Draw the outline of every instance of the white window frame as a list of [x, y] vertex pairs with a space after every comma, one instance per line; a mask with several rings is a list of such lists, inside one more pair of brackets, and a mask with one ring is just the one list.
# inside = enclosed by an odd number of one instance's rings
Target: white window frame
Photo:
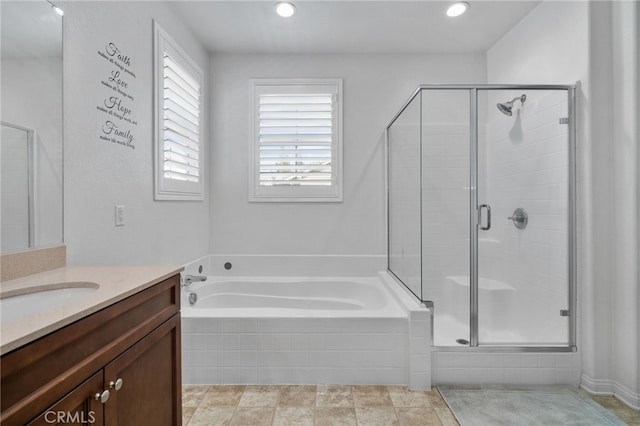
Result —
[[[204, 201], [205, 166], [206, 156], [204, 142], [204, 123], [203, 99], [204, 95], [203, 78], [203, 73], [200, 68], [154, 19], [154, 22], [154, 133], [154, 200], [171, 200]], [[164, 91], [164, 55], [165, 51], [181, 67], [188, 72], [193, 79], [199, 81], [199, 116], [198, 151], [199, 181], [195, 182], [182, 181], [164, 177], [164, 101], [163, 97]]]
[[[342, 129], [343, 115], [342, 92], [342, 79], [251, 79], [250, 84], [251, 136], [249, 166], [249, 202], [343, 202], [343, 134]], [[331, 185], [323, 186], [261, 186], [259, 182], [260, 176], [259, 102], [261, 93], [281, 94], [296, 93], [312, 94], [317, 93], [329, 93], [333, 94], [332, 123], [331, 161], [332, 172]]]

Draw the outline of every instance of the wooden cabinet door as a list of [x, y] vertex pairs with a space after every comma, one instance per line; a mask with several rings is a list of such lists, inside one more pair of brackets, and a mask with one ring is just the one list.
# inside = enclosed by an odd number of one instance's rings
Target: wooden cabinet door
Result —
[[96, 395], [100, 395], [104, 391], [103, 380], [103, 372], [102, 370], [92, 376], [28, 424], [30, 426], [41, 426], [57, 424], [72, 425], [103, 425], [104, 421], [104, 404], [96, 399]]
[[105, 424], [121, 426], [132, 425], [143, 425], [166, 426], [181, 425], [181, 374], [180, 351], [180, 313], [172, 317], [105, 367], [105, 384], [112, 394], [105, 406]]

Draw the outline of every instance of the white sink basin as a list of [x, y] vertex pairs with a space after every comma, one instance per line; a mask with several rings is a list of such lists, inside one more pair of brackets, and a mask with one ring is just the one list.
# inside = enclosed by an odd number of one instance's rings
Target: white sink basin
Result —
[[80, 283], [66, 283], [50, 284], [27, 289], [19, 293], [7, 294], [3, 294], [0, 300], [0, 315], [3, 323], [22, 319], [37, 313], [41, 313], [50, 311], [56, 308], [81, 299], [93, 293], [99, 288], [99, 284], [88, 282]]

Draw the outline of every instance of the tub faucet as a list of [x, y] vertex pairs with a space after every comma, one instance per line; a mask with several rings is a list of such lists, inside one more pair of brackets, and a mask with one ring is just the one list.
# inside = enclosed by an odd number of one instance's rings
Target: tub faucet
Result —
[[199, 282], [205, 281], [207, 280], [207, 276], [184, 275], [182, 279], [182, 286], [187, 287], [185, 286], [189, 286], [192, 282], [197, 281], [201, 281]]

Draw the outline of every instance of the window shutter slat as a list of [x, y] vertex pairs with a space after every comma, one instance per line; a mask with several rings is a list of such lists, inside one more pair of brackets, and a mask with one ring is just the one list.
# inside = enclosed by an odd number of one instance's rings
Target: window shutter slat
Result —
[[200, 182], [200, 163], [199, 159], [200, 145], [200, 100], [200, 85], [178, 62], [173, 60], [166, 51], [163, 58], [163, 127], [164, 159], [163, 174], [164, 178], [190, 182]]
[[332, 169], [333, 119], [333, 94], [305, 94], [264, 94], [259, 97], [258, 135], [259, 139], [259, 184], [271, 186], [278, 185], [331, 185]]
[[182, 108], [186, 110], [194, 116], [199, 117], [199, 104], [194, 104], [192, 99], [184, 98], [180, 93], [176, 91], [171, 87], [166, 87], [164, 90], [164, 100], [167, 101], [169, 100], [177, 104]]
[[168, 68], [175, 72], [175, 74], [179, 75], [182, 80], [197, 92], [199, 93], [200, 89], [200, 83], [188, 73], [184, 71], [180, 65], [175, 61], [165, 52], [164, 59], [164, 64], [165, 68]]
[[165, 130], [164, 140], [165, 144], [165, 149], [179, 146], [184, 149], [188, 149], [192, 151], [197, 155], [199, 155], [199, 148], [196, 142], [182, 136], [176, 133], [169, 130]]

